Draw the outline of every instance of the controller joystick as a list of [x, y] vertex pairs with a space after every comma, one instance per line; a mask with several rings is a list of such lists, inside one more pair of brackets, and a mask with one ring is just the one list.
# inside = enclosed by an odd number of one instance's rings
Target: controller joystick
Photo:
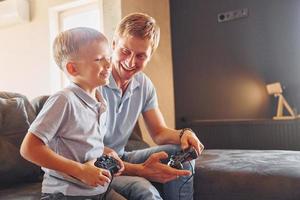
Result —
[[184, 162], [192, 160], [197, 158], [198, 156], [198, 152], [197, 154], [196, 150], [192, 147], [189, 148], [185, 150], [182, 150], [178, 152], [174, 155], [171, 155], [170, 159], [168, 163], [169, 166], [178, 169], [183, 169], [183, 165], [182, 165]]
[[111, 175], [113, 175], [117, 173], [119, 171], [120, 167], [117, 160], [114, 158], [107, 155], [102, 155], [101, 157], [97, 158], [97, 159], [94, 164], [96, 167], [106, 169], [110, 171]]

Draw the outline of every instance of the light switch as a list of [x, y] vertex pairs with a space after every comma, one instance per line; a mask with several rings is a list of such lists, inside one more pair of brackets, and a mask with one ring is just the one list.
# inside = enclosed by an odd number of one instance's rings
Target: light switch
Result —
[[218, 14], [217, 19], [219, 23], [225, 22], [237, 19], [243, 18], [248, 16], [248, 9], [246, 8], [242, 8], [244, 9], [239, 9], [231, 11], [220, 13]]

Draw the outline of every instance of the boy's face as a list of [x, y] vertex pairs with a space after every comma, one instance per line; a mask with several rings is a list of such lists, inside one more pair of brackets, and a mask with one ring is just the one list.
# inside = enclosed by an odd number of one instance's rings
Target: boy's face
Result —
[[86, 87], [90, 88], [94, 88], [99, 86], [108, 84], [109, 80], [109, 76], [111, 72], [110, 55], [109, 45], [108, 45], [107, 41], [95, 41], [86, 45], [81, 48], [78, 54], [78, 59], [76, 59], [75, 63], [78, 73], [75, 78], [78, 83]]
[[136, 37], [130, 36], [120, 37], [116, 39], [113, 43], [113, 51], [112, 62], [114, 69], [117, 73], [121, 81], [128, 81], [137, 73], [143, 70], [146, 66], [150, 59], [152, 49], [150, 40], [145, 39], [141, 39]]

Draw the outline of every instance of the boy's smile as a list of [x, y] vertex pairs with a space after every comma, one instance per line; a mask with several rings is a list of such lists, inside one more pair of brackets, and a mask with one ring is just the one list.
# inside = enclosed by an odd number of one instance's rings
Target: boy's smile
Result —
[[95, 41], [91, 43], [82, 47], [78, 53], [78, 59], [75, 60], [75, 66], [78, 72], [73, 78], [76, 82], [78, 84], [83, 88], [87, 90], [92, 90], [99, 86], [108, 84], [111, 71], [110, 54], [109, 47], [107, 41]]

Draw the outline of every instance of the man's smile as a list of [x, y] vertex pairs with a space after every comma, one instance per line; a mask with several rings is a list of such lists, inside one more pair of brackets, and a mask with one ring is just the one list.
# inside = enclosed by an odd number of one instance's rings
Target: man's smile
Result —
[[135, 66], [129, 67], [128, 65], [121, 63], [120, 64], [121, 66], [125, 71], [130, 72], [134, 71], [136, 68]]

